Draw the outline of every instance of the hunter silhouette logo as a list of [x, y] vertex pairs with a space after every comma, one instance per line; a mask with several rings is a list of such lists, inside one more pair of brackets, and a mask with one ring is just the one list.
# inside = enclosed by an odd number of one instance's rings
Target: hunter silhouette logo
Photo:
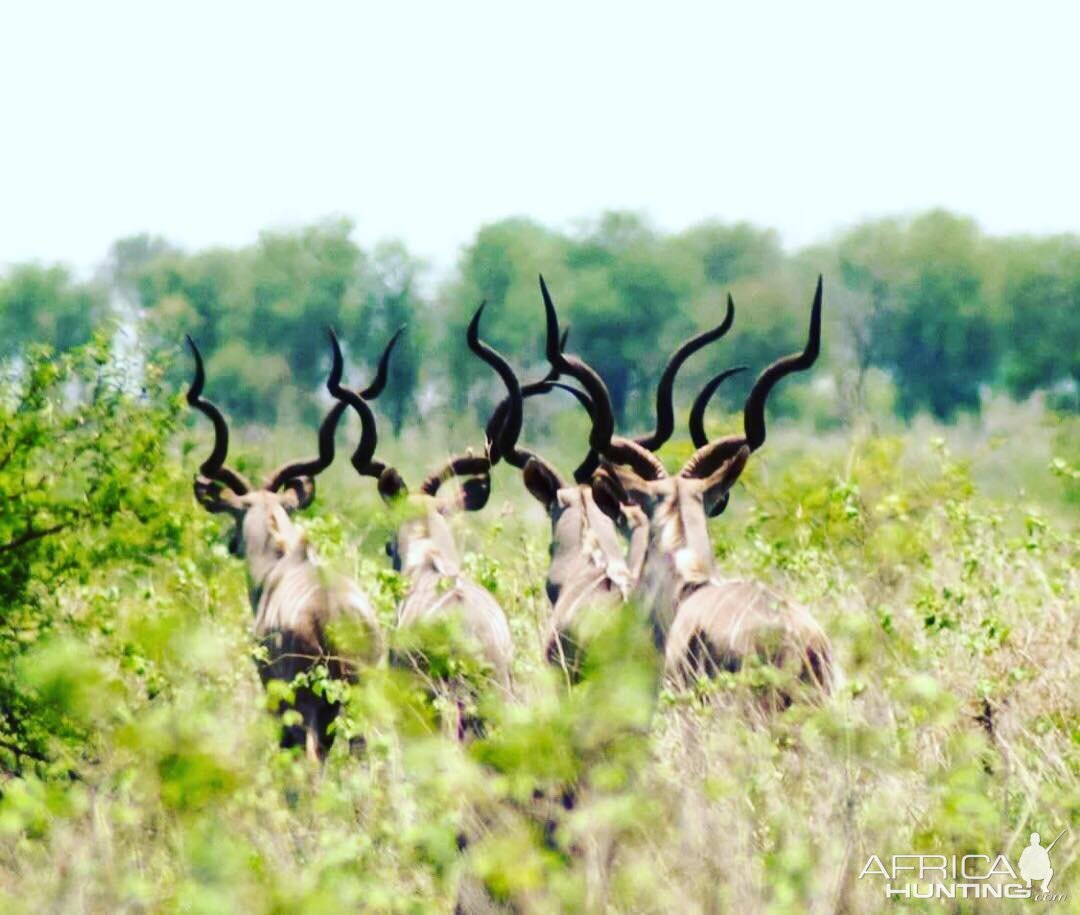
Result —
[[1064, 829], [1044, 848], [1039, 833], [1033, 833], [1014, 867], [1011, 859], [1002, 853], [995, 856], [980, 854], [957, 855], [931, 854], [904, 854], [883, 858], [872, 854], [859, 874], [859, 880], [872, 875], [884, 878], [884, 893], [887, 898], [928, 899], [1030, 899], [1036, 901], [1064, 901], [1066, 894], [1050, 891], [1050, 883], [1055, 874], [1049, 853], [1068, 830]]
[[1031, 834], [1029, 846], [1024, 849], [1019, 861], [1019, 869], [1020, 875], [1030, 888], [1033, 881], [1041, 882], [1041, 889], [1044, 893], [1049, 892], [1048, 885], [1054, 874], [1049, 856], [1049, 852], [1067, 830], [1063, 830], [1045, 849], [1040, 845], [1040, 836], [1037, 832]]

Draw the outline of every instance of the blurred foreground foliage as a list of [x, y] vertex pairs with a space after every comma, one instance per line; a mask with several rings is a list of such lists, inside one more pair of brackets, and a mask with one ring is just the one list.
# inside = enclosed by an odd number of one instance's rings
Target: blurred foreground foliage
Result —
[[[165, 911], [210, 912], [449, 911], [457, 899], [505, 903], [530, 911], [880, 911], [882, 887], [858, 874], [870, 854], [1018, 854], [1031, 830], [1051, 834], [1080, 821], [1077, 534], [1068, 498], [1075, 493], [1075, 427], [1057, 428], [1054, 463], [1026, 471], [1029, 492], [1000, 500], [979, 493], [969, 461], [934, 436], [854, 434], [832, 442], [779, 428], [751, 465], [712, 532], [721, 571], [758, 576], [813, 607], [834, 641], [845, 684], [833, 701], [764, 719], [755, 711], [753, 670], [675, 693], [659, 688], [648, 631], [633, 608], [595, 620], [584, 681], [572, 690], [539, 656], [549, 612], [543, 590], [548, 532], [514, 474], [500, 470], [490, 508], [458, 524], [466, 564], [504, 603], [516, 642], [516, 702], [478, 693], [489, 728], [465, 748], [443, 736], [425, 682], [384, 665], [367, 671], [347, 696], [340, 729], [367, 738], [362, 756], [339, 740], [321, 777], [301, 758], [278, 751], [272, 703], [256, 677], [244, 571], [220, 542], [221, 521], [196, 510], [189, 484], [194, 461], [154, 368], [141, 387], [101, 343], [61, 356], [35, 350], [4, 380], [0, 573], [4, 597], [0, 673], [0, 907], [5, 911]], [[342, 461], [320, 480], [315, 512], [304, 522], [324, 561], [358, 578], [389, 625], [403, 584], [381, 556], [388, 520], [369, 488]], [[1075, 887], [1075, 845], [1064, 844], [1056, 882]], [[690, 446], [676, 441], [664, 456], [675, 463]]]

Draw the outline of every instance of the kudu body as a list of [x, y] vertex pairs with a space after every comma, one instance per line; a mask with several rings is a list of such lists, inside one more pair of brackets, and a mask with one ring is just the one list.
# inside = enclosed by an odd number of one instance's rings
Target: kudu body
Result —
[[[645, 556], [648, 536], [648, 521], [638, 507], [628, 504], [613, 518], [598, 509], [589, 480], [601, 450], [628, 451], [627, 440], [614, 435], [614, 421], [597, 418], [588, 386], [591, 381], [579, 359], [564, 356], [565, 336], [560, 337], [557, 314], [542, 276], [540, 282], [546, 317], [546, 351], [552, 370], [543, 380], [522, 387], [505, 357], [472, 335], [469, 342], [473, 351], [497, 371], [508, 391], [488, 428], [489, 449], [493, 462], [501, 458], [522, 471], [527, 490], [543, 505], [551, 524], [550, 562], [545, 586], [552, 610], [542, 649], [548, 661], [563, 668], [572, 680], [578, 675], [580, 662], [582, 612], [588, 610], [603, 614], [622, 605], [633, 590]], [[576, 396], [594, 420], [589, 452], [574, 474], [574, 483], [567, 482], [549, 461], [516, 446], [523, 426], [523, 399], [559, 387]], [[642, 455], [663, 445], [674, 432], [673, 389], [678, 370], [692, 354], [723, 336], [731, 326], [734, 313], [731, 301], [721, 324], [684, 342], [667, 361], [656, 390], [656, 431], [633, 440]], [[563, 373], [585, 384], [585, 392], [552, 381]], [[643, 459], [650, 469], [659, 464], [651, 456]]]
[[[644, 555], [647, 526], [645, 517], [631, 506], [615, 521], [597, 508], [589, 484], [565, 481], [553, 465], [538, 455], [517, 449], [514, 442], [507, 441], [504, 456], [510, 464], [522, 470], [525, 487], [544, 508], [551, 526], [550, 557], [545, 584], [546, 593], [552, 609], [543, 637], [543, 653], [549, 662], [563, 669], [572, 680], [579, 674], [581, 639], [576, 631], [586, 608], [603, 613], [619, 607], [631, 594], [639, 564]], [[624, 540], [632, 542], [628, 554]]]
[[[717, 571], [706, 519], [721, 506], [749, 457], [765, 440], [764, 406], [771, 388], [786, 375], [812, 366], [820, 348], [821, 284], [819, 280], [812, 308], [809, 337], [804, 351], [771, 364], [757, 379], [744, 407], [744, 434], [709, 443], [704, 440], [676, 476], [645, 473], [616, 454], [604, 452], [601, 470], [593, 477], [594, 499], [609, 514], [619, 513], [626, 502], [638, 505], [650, 520], [643, 565], [634, 597], [649, 614], [668, 677], [683, 684], [720, 670], [737, 671], [750, 657], [791, 671], [816, 692], [829, 692], [835, 685], [829, 640], [810, 612], [752, 580], [722, 577]], [[694, 411], [694, 439], [703, 438], [700, 397]], [[784, 705], [792, 696], [786, 688], [770, 695]]]
[[435, 622], [442, 618], [453, 617], [459, 621], [463, 631], [479, 648], [481, 655], [491, 667], [494, 680], [506, 691], [510, 690], [513, 652], [510, 630], [504, 612], [491, 593], [464, 573], [452, 533], [445, 513], [458, 507], [451, 502], [433, 498], [423, 500], [422, 515], [399, 526], [391, 551], [394, 567], [408, 579], [408, 590], [398, 609], [398, 625], [403, 628]]
[[[293, 511], [307, 507], [315, 497], [314, 477], [330, 465], [334, 456], [334, 435], [345, 406], [337, 403], [325, 417], [319, 431], [319, 456], [316, 460], [286, 464], [268, 476], [261, 487], [254, 487], [240, 474], [225, 465], [228, 449], [228, 424], [215, 405], [201, 397], [206, 378], [201, 354], [189, 338], [197, 369], [186, 398], [190, 406], [208, 416], [215, 428], [215, 443], [211, 456], [203, 462], [193, 484], [197, 499], [209, 512], [230, 514], [236, 524], [229, 541], [230, 553], [246, 561], [255, 637], [265, 652], [257, 664], [261, 680], [291, 682], [300, 674], [310, 672], [318, 664], [324, 664], [333, 679], [355, 680], [359, 664], [376, 661], [382, 652], [382, 640], [374, 612], [365, 594], [356, 584], [321, 567], [302, 530], [292, 520]], [[294, 703], [280, 703], [279, 714], [292, 708], [300, 715], [300, 723], [283, 725], [281, 743], [284, 748], [303, 746], [309, 758], [322, 762], [334, 741], [329, 727], [338, 713], [338, 706], [306, 686], [296, 689]], [[348, 627], [350, 652], [342, 651], [334, 639], [334, 627]], [[386, 381], [384, 363], [380, 368], [382, 382]]]
[[[452, 621], [490, 669], [492, 679], [505, 693], [510, 693], [513, 644], [506, 614], [490, 592], [474, 581], [463, 571], [448, 518], [459, 511], [477, 511], [486, 505], [490, 492], [490, 459], [470, 453], [452, 458], [444, 467], [423, 481], [417, 494], [410, 494], [398, 470], [374, 459], [377, 445], [377, 431], [374, 416], [363, 398], [341, 384], [341, 369], [335, 368], [327, 388], [341, 403], [350, 405], [361, 417], [362, 437], [351, 459], [359, 475], [376, 478], [380, 495], [389, 506], [405, 515], [387, 549], [396, 569], [408, 579], [408, 590], [398, 609], [398, 627], [403, 630], [416, 625]], [[464, 713], [463, 684], [449, 684], [458, 694], [459, 718], [456, 729], [460, 738], [480, 725]], [[392, 656], [392, 661], [425, 670], [421, 653], [407, 652]], [[466, 480], [456, 492], [440, 495], [441, 485], [457, 476]], [[336, 361], [340, 353], [335, 336], [331, 335]]]

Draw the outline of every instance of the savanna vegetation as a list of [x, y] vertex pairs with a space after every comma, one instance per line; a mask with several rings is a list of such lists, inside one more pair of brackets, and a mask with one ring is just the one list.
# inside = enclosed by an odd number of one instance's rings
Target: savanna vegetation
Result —
[[[59, 267], [15, 266], [0, 280], [3, 374], [0, 415], [0, 907], [5, 911], [451, 911], [463, 886], [530, 911], [881, 911], [881, 883], [858, 875], [869, 854], [1008, 854], [1015, 860], [1030, 834], [1080, 825], [1078, 581], [1080, 240], [985, 237], [970, 221], [938, 212], [863, 225], [818, 248], [787, 254], [768, 230], [713, 224], [666, 236], [633, 215], [609, 214], [571, 235], [516, 219], [481, 229], [448, 280], [436, 286], [400, 244], [361, 251], [342, 222], [265, 235], [249, 249], [183, 252], [149, 236], [118, 242], [96, 279], [81, 281]], [[383, 664], [366, 670], [353, 688], [320, 677], [264, 690], [257, 677], [245, 569], [225, 548], [226, 522], [199, 508], [191, 479], [207, 450], [208, 430], [189, 417], [181, 390], [192, 369], [178, 343], [190, 331], [208, 356], [209, 391], [235, 421], [230, 461], [251, 476], [315, 448], [315, 424], [327, 409], [325, 324], [337, 327], [356, 366], [372, 365], [394, 328], [409, 323], [377, 410], [386, 455], [416, 479], [457, 446], [482, 446], [482, 424], [500, 390], [464, 345], [465, 321], [482, 298], [488, 335], [530, 377], [542, 373], [542, 317], [534, 278], [541, 268], [565, 307], [571, 342], [606, 377], [623, 430], [648, 426], [657, 371], [676, 341], [717, 321], [729, 288], [739, 309], [733, 333], [689, 362], [678, 383], [679, 431], [660, 456], [673, 469], [690, 455], [684, 409], [707, 377], [736, 362], [753, 369], [801, 345], [813, 275], [825, 271], [825, 351], [810, 376], [790, 380], [770, 403], [770, 434], [709, 529], [720, 569], [758, 578], [811, 607], [830, 637], [844, 682], [828, 702], [765, 715], [753, 699], [769, 673], [753, 666], [680, 691], [658, 686], [653, 645], [633, 607], [596, 620], [582, 681], [572, 686], [543, 659], [549, 526], [512, 468], [497, 466], [485, 510], [453, 520], [467, 571], [503, 604], [513, 634], [515, 702], [479, 693], [486, 733], [465, 745], [448, 736], [420, 678]], [[404, 585], [382, 552], [397, 519], [344, 458], [360, 435], [353, 417], [338, 432], [339, 460], [319, 478], [315, 503], [298, 517], [324, 565], [361, 583], [389, 634]], [[272, 706], [298, 686], [331, 691], [344, 702], [338, 733], [366, 738], [362, 753], [339, 739], [321, 772], [297, 751], [281, 751]], [[568, 469], [584, 454], [588, 423], [572, 403], [552, 395], [528, 402], [525, 438]], [[717, 399], [709, 430], [735, 431], [749, 378]], [[1055, 889], [1075, 897], [1076, 843], [1070, 838], [1055, 851]], [[460, 676], [481, 678], [453, 640], [426, 647]]]

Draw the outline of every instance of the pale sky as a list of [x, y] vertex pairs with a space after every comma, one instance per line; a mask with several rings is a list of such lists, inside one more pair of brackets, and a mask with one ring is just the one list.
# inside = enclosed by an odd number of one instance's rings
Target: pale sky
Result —
[[706, 219], [747, 220], [778, 229], [789, 248], [815, 241], [867, 216], [912, 212], [939, 204], [972, 216], [992, 233], [1080, 231], [1080, 3], [855, 2], [729, 3], [304, 2], [4, 2], [0, 11], [0, 265], [26, 259], [64, 261], [84, 271], [102, 259], [113, 239], [142, 231], [156, 232], [186, 247], [249, 243], [262, 228], [290, 226], [338, 213], [354, 218], [360, 244], [395, 236], [445, 271], [481, 223], [523, 214], [564, 229], [609, 207], [642, 210], [668, 230]]

